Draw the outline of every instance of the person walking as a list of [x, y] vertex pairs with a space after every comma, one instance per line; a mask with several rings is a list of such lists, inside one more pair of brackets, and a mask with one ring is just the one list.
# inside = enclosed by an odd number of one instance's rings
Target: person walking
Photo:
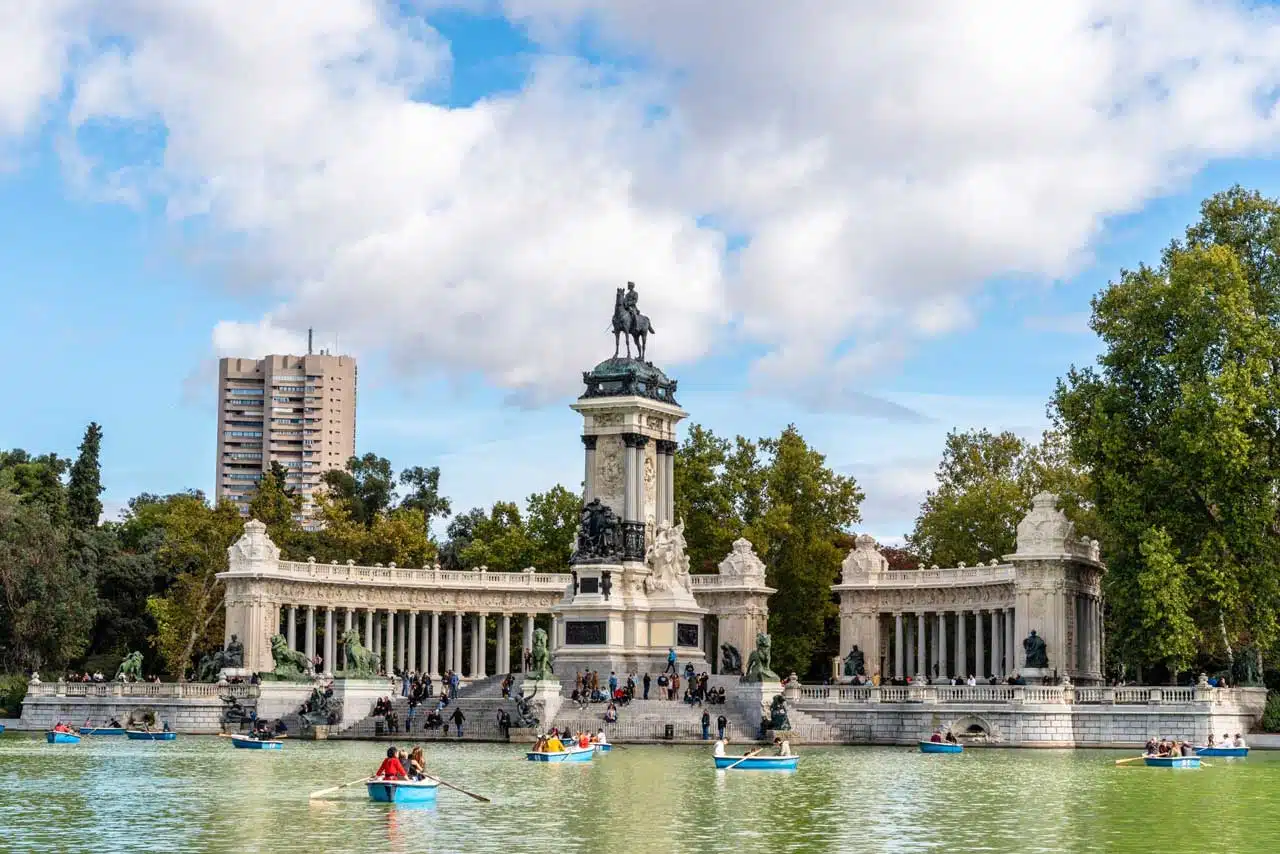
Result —
[[710, 720], [710, 716], [708, 711], [704, 710], [701, 717], [702, 735], [703, 740], [709, 740]]
[[648, 701], [649, 696], [651, 681], [650, 675], [646, 672], [643, 676], [643, 699]]
[[727, 719], [725, 715], [721, 714], [717, 720], [717, 730], [719, 739], [724, 739], [727, 725]]
[[457, 737], [462, 737], [463, 733], [463, 724], [466, 718], [461, 709], [460, 706], [456, 706], [453, 713], [450, 717], [449, 720], [455, 724], [457, 732]]
[[677, 658], [674, 648], [669, 648], [667, 659], [667, 667], [664, 673], [668, 673], [677, 674], [676, 664]]

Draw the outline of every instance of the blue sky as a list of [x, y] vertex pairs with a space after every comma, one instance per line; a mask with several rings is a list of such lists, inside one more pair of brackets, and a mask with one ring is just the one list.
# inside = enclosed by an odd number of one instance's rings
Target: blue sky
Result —
[[[358, 451], [387, 455], [397, 467], [438, 464], [457, 510], [580, 480], [577, 416], [568, 409], [582, 371], [610, 354], [611, 289], [634, 278], [657, 329], [650, 357], [678, 379], [689, 418], [725, 434], [769, 435], [791, 422], [867, 491], [862, 529], [887, 540], [908, 531], [949, 428], [989, 427], [1038, 436], [1055, 379], [1097, 352], [1086, 324], [1089, 298], [1122, 268], [1150, 260], [1195, 217], [1201, 198], [1236, 182], [1278, 196], [1273, 153], [1279, 134], [1267, 98], [1280, 80], [1275, 21], [1230, 4], [1213, 11], [1175, 0], [1171, 17], [1130, 9], [1124, 27], [1102, 37], [1082, 12], [1022, 20], [1007, 6], [971, 44], [956, 41], [943, 3], [922, 45], [895, 36], [907, 25], [896, 13], [803, 4], [780, 25], [765, 4], [712, 4], [687, 16], [668, 4], [335, 2], [321, 15], [296, 19], [289, 3], [236, 28], [234, 2], [155, 12], [143, 3], [116, 17], [89, 1], [26, 17], [19, 40], [35, 57], [8, 55], [17, 89], [0, 100], [0, 353], [8, 366], [0, 445], [72, 454], [88, 420], [103, 424], [105, 499], [115, 507], [137, 493], [212, 487], [215, 424], [212, 360], [294, 346], [314, 324], [318, 342], [359, 356]], [[1011, 47], [1004, 30], [1016, 27], [1027, 44]], [[1159, 97], [1132, 84], [1162, 80]]]

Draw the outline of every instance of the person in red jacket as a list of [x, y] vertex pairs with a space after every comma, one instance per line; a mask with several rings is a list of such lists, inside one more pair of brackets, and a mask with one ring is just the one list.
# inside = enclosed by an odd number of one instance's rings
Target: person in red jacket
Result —
[[388, 779], [404, 779], [408, 777], [403, 765], [398, 761], [396, 748], [390, 747], [387, 751], [386, 757], [374, 775], [375, 778]]

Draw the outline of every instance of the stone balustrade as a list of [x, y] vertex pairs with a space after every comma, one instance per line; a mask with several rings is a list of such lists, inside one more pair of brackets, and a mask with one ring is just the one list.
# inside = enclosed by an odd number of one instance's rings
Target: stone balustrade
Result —
[[846, 571], [840, 586], [848, 588], [866, 587], [879, 589], [956, 587], [1008, 583], [1014, 580], [1015, 568], [1010, 564], [1001, 564], [993, 566], [985, 566], [872, 572], [868, 571]]
[[802, 707], [812, 705], [849, 705], [915, 703], [921, 704], [1108, 705], [1146, 705], [1206, 703], [1216, 705], [1236, 705], [1245, 701], [1244, 689], [1158, 686], [1078, 687], [1067, 685], [1013, 685], [1002, 684], [969, 686], [933, 685], [885, 686], [801, 686], [800, 703]]
[[237, 699], [251, 699], [259, 696], [259, 686], [244, 684], [181, 683], [119, 682], [88, 683], [56, 681], [28, 685], [26, 697], [116, 697], [166, 699], [233, 697]]

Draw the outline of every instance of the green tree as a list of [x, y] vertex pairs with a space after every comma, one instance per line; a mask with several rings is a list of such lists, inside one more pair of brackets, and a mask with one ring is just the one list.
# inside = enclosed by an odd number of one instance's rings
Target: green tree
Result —
[[53, 523], [43, 502], [25, 502], [9, 489], [0, 489], [0, 669], [23, 668], [60, 670], [86, 650], [94, 620], [95, 594], [92, 567], [68, 564], [67, 532]]
[[534, 555], [534, 543], [529, 534], [518, 506], [512, 502], [496, 502], [488, 514], [475, 525], [470, 542], [461, 551], [459, 557], [464, 567], [471, 568], [485, 566], [492, 571], [517, 572], [530, 565]]
[[430, 537], [430, 526], [433, 519], [438, 518], [445, 519], [451, 514], [451, 504], [448, 498], [441, 495], [439, 491], [440, 471], [439, 466], [427, 468], [415, 466], [402, 471], [400, 475], [400, 484], [410, 488], [410, 492], [400, 501], [400, 507], [406, 509], [415, 509], [421, 512], [425, 520], [427, 537]]
[[1150, 645], [1145, 587], [1154, 578], [1184, 585], [1187, 597], [1176, 591], [1164, 598], [1191, 618], [1203, 667], [1230, 661], [1233, 649], [1249, 643], [1261, 650], [1275, 644], [1280, 606], [1280, 538], [1276, 522], [1280, 509], [1280, 336], [1280, 203], [1236, 187], [1203, 202], [1200, 220], [1163, 252], [1158, 266], [1125, 270], [1093, 300], [1092, 326], [1105, 347], [1095, 367], [1073, 368], [1059, 384], [1050, 410], [1066, 435], [1072, 457], [1090, 471], [1093, 503], [1106, 536], [1109, 649], [1120, 659], [1141, 666], [1167, 661], [1181, 667], [1185, 632], [1179, 627], [1167, 652]]
[[759, 448], [766, 458], [757, 465], [765, 483], [760, 500], [761, 512], [748, 522], [746, 533], [766, 562], [769, 583], [779, 591], [770, 600], [769, 628], [774, 644], [775, 670], [812, 676], [823, 671], [822, 659], [834, 652], [835, 639], [830, 637], [829, 623], [837, 613], [830, 587], [834, 585], [844, 553], [837, 544], [860, 517], [859, 506], [864, 496], [853, 478], [836, 474], [827, 464], [824, 456], [808, 445], [792, 424], [776, 438], [761, 439]]
[[171, 676], [184, 680], [199, 655], [220, 647], [222, 642], [224, 613], [222, 589], [215, 575], [226, 569], [227, 549], [243, 531], [243, 521], [234, 505], [226, 501], [212, 508], [197, 495], [177, 495], [169, 498], [164, 509], [164, 540], [156, 557], [173, 580], [165, 592], [147, 598], [147, 611], [157, 625], [152, 641]]
[[527, 498], [525, 526], [532, 545], [532, 552], [528, 564], [543, 572], [563, 572], [567, 570], [568, 561], [576, 545], [576, 535], [579, 524], [582, 501], [580, 496], [558, 484], [546, 492], [532, 494]]
[[42, 506], [53, 526], [60, 528], [65, 525], [67, 518], [67, 497], [62, 478], [70, 465], [70, 461], [49, 453], [35, 458], [20, 448], [7, 452], [0, 452], [0, 488], [8, 488], [25, 504]]
[[447, 527], [445, 544], [440, 549], [439, 561], [444, 569], [455, 571], [465, 569], [462, 554], [475, 538], [476, 528], [487, 520], [488, 515], [483, 508], [473, 508], [465, 513], [455, 516]]
[[1136, 635], [1142, 645], [1134, 650], [1145, 663], [1165, 665], [1172, 684], [1178, 672], [1188, 668], [1196, 651], [1196, 626], [1190, 615], [1192, 601], [1188, 571], [1175, 556], [1171, 537], [1162, 529], [1150, 529], [1140, 538], [1139, 549], [1143, 562], [1137, 573], [1132, 608], [1136, 623]]
[[368, 452], [362, 457], [350, 457], [344, 470], [332, 470], [324, 474], [323, 480], [334, 500], [345, 505], [353, 519], [367, 527], [371, 527], [378, 515], [390, 509], [396, 499], [395, 478], [389, 460]]
[[[673, 471], [675, 520], [684, 522], [691, 573], [713, 573], [745, 526], [738, 506], [743, 503], [734, 477], [727, 474], [733, 444], [697, 424], [692, 424], [675, 457]], [[738, 471], [748, 467], [742, 456], [745, 451], [739, 447], [735, 460]]]
[[100, 456], [102, 429], [96, 422], [91, 422], [86, 429], [76, 460], [71, 467], [67, 493], [68, 515], [72, 528], [83, 530], [97, 528], [103, 508], [100, 496], [104, 489], [101, 480]]
[[275, 461], [259, 481], [249, 504], [249, 516], [267, 525], [269, 534], [276, 543], [282, 547], [296, 537], [299, 527], [295, 517], [302, 510], [302, 497], [286, 488], [286, 470]]

